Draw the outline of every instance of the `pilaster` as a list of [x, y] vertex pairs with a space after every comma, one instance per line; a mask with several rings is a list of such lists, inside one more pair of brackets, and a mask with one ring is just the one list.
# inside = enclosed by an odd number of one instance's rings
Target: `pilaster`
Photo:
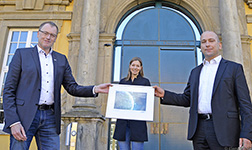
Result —
[[251, 55], [250, 46], [250, 42], [252, 39], [252, 37], [248, 35], [242, 35], [241, 38], [243, 54], [243, 65], [246, 78], [250, 91], [250, 95], [252, 96], [252, 68]]
[[[67, 35], [68, 41], [69, 43], [68, 60], [72, 70], [72, 73], [76, 80], [77, 71], [77, 67], [79, 55], [80, 43], [81, 24], [82, 18], [82, 13], [84, 5], [84, 0], [75, 0], [74, 2], [72, 16], [71, 32]], [[63, 112], [67, 112], [71, 110], [73, 105], [75, 104], [75, 97], [72, 96], [68, 94], [67, 95], [65, 90], [63, 95], [65, 99], [62, 99], [63, 103], [64, 102], [62, 106], [63, 114], [65, 113]], [[79, 83], [78, 79], [77, 82]], [[64, 96], [65, 95], [67, 96]]]
[[[113, 47], [115, 39], [115, 33], [100, 33], [99, 38], [99, 48], [98, 57], [97, 74], [96, 81], [99, 83], [110, 83], [113, 76], [112, 74], [112, 70], [113, 66], [112, 67], [113, 61]], [[99, 99], [102, 99], [96, 101], [96, 105], [99, 110], [102, 114], [105, 114], [106, 108], [106, 101], [107, 95], [103, 95], [105, 94], [99, 96]]]

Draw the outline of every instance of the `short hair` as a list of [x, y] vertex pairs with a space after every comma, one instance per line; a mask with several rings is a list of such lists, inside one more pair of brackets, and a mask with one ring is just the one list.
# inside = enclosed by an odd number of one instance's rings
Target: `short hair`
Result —
[[220, 40], [219, 37], [216, 32], [207, 30], [208, 31], [205, 31], [201, 34], [200, 39], [201, 41], [201, 37], [203, 33], [208, 32], [214, 33], [217, 39], [217, 43], [218, 41], [220, 44]]
[[57, 35], [58, 33], [58, 27], [55, 23], [51, 21], [46, 21], [48, 22], [44, 22], [39, 26], [39, 30], [41, 30], [43, 26], [47, 24], [51, 25], [51, 27], [56, 27], [57, 31]]

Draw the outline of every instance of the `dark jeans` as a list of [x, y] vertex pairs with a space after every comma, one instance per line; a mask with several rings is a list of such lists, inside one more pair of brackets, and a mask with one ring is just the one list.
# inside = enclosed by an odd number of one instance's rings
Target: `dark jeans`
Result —
[[24, 141], [19, 141], [15, 139], [11, 134], [10, 139], [10, 150], [29, 150], [29, 147], [33, 137], [34, 135], [35, 137], [38, 149], [39, 150], [59, 150], [60, 148], [60, 141], [59, 136], [56, 132], [56, 127], [54, 113], [52, 110], [37, 110], [35, 117], [29, 129], [26, 134], [27, 138], [27, 140], [23, 142]]

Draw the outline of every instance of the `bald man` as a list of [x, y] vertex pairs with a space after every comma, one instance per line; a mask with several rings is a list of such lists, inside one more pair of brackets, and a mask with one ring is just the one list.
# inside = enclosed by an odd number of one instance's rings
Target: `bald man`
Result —
[[244, 150], [251, 148], [252, 132], [252, 107], [249, 92], [242, 65], [234, 62], [223, 59], [219, 52], [222, 46], [216, 33], [209, 31], [205, 31], [201, 36], [201, 50], [205, 57], [203, 63], [192, 70], [186, 87], [183, 93], [179, 94], [164, 90], [158, 86], [154, 86], [155, 90], [155, 96], [161, 97], [161, 104], [182, 106], [190, 108], [189, 114], [188, 139], [193, 141], [193, 146], [195, 150], [227, 150], [236, 149], [242, 146]]

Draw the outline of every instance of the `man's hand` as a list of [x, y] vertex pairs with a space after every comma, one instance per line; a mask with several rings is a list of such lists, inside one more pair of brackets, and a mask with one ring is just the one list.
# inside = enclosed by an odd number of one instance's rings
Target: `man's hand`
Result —
[[164, 97], [164, 95], [165, 91], [161, 88], [157, 86], [153, 86], [153, 87], [155, 90], [155, 96], [162, 98]]
[[23, 127], [21, 124], [22, 123], [18, 123], [14, 125], [11, 127], [11, 133], [14, 137], [16, 140], [21, 141], [26, 141], [27, 139], [24, 128]]
[[113, 85], [109, 83], [104, 83], [106, 84], [101, 84], [94, 87], [94, 92], [97, 93], [108, 93], [110, 85], [111, 86]]
[[239, 147], [242, 147], [243, 145], [243, 149], [241, 150], [248, 150], [252, 147], [251, 142], [249, 139], [244, 138], [240, 138], [239, 143]]

